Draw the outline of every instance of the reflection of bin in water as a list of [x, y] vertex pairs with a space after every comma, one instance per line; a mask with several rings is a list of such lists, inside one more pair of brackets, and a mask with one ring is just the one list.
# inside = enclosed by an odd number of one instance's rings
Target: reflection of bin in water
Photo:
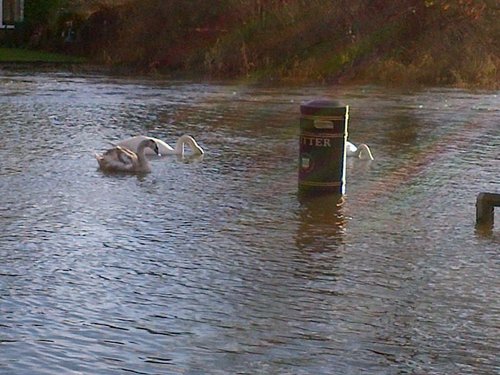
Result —
[[299, 179], [299, 192], [345, 194], [345, 180], [346, 148], [348, 117], [348, 106], [343, 106], [337, 102], [325, 100], [315, 100], [301, 105], [300, 132]]
[[348, 221], [344, 214], [344, 210], [343, 206], [346, 199], [342, 196], [337, 194], [321, 194], [315, 195], [299, 194], [299, 223], [295, 238], [297, 248], [301, 251], [308, 254], [315, 252], [325, 252], [337, 250], [344, 242], [345, 233]]

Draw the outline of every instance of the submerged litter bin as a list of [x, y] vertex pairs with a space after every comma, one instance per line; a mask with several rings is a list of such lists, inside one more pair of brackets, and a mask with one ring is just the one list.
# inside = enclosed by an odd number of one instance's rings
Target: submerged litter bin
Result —
[[300, 193], [322, 193], [345, 194], [345, 179], [346, 149], [348, 118], [348, 107], [335, 101], [325, 100], [314, 100], [301, 105], [300, 129], [299, 166], [298, 181]]

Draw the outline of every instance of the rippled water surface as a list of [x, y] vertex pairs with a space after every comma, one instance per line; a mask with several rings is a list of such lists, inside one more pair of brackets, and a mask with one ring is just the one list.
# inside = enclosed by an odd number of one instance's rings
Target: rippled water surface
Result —
[[[497, 92], [472, 92], [444, 89], [401, 91], [369, 87], [271, 87], [128, 79], [49, 73], [32, 74], [0, 71], [0, 374], [488, 374], [499, 373], [500, 279], [500, 213], [493, 231], [475, 231], [475, 202], [478, 192], [500, 192], [500, 99]], [[367, 142], [373, 150], [375, 161], [349, 160], [347, 167], [347, 193], [340, 202], [330, 196], [305, 199], [297, 197], [298, 124], [300, 103], [318, 97], [334, 98], [350, 105], [349, 137], [354, 143]], [[92, 153], [106, 149], [110, 143], [137, 134], [150, 134], [173, 144], [182, 133], [192, 134], [207, 153], [202, 160], [168, 157], [152, 161], [153, 172], [144, 176], [102, 174]]]

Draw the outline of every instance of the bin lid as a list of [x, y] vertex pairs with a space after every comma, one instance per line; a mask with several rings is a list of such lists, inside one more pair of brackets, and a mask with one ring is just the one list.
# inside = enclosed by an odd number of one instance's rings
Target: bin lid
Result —
[[342, 115], [346, 113], [347, 106], [343, 105], [339, 101], [328, 99], [315, 99], [300, 105], [301, 114], [306, 115], [322, 115], [326, 116], [331, 115]]

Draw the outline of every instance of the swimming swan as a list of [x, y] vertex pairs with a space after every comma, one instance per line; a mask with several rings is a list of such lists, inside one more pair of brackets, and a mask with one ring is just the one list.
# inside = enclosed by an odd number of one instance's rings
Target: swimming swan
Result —
[[145, 155], [145, 150], [150, 149], [160, 156], [158, 146], [154, 140], [150, 138], [145, 137], [138, 143], [137, 152], [132, 151], [126, 148], [118, 146], [108, 150], [101, 155], [97, 154], [95, 156], [101, 169], [107, 171], [141, 173], [147, 173], [151, 171], [151, 168], [148, 160]]
[[[147, 139], [151, 139], [155, 141], [158, 146], [161, 155], [177, 155], [184, 156], [184, 146], [187, 144], [191, 149], [194, 154], [199, 155], [203, 155], [204, 151], [197, 143], [194, 138], [188, 135], [183, 135], [178, 139], [174, 149], [170, 145], [159, 139], [140, 135], [138, 136], [132, 137], [124, 140], [118, 143], [118, 146], [124, 147], [132, 151], [136, 152], [138, 146], [142, 140]], [[147, 149], [145, 154], [149, 155], [153, 154], [152, 150]]]
[[347, 156], [359, 157], [361, 159], [370, 160], [374, 160], [374, 159], [371, 152], [369, 147], [365, 143], [361, 144], [357, 147], [352, 143], [348, 141], [346, 143], [346, 152]]

